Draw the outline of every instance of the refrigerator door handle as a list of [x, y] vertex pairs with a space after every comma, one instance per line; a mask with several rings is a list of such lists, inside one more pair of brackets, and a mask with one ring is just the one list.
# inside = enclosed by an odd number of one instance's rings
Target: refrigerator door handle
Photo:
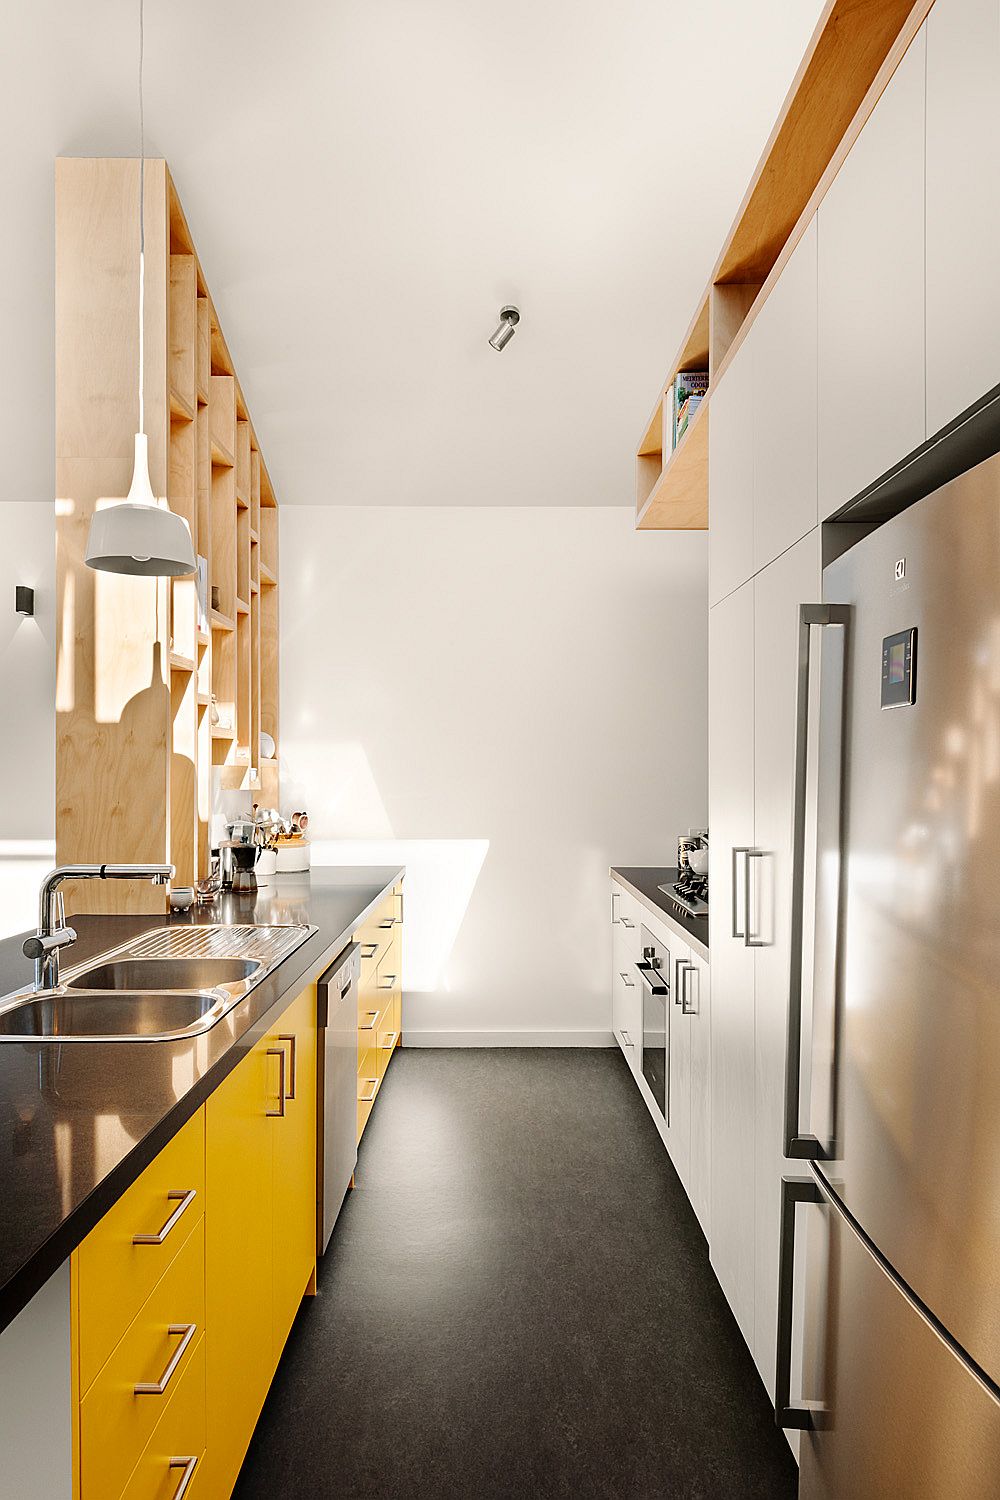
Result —
[[786, 1156], [793, 1159], [817, 1159], [823, 1154], [820, 1142], [814, 1135], [800, 1132], [801, 1112], [800, 1085], [801, 1060], [805, 850], [807, 813], [808, 733], [810, 700], [811, 626], [848, 628], [851, 616], [851, 606], [820, 604], [801, 604], [799, 610], [795, 739], [790, 931], [790, 970], [787, 1030], [784, 1131]]
[[791, 1402], [791, 1373], [796, 1207], [798, 1203], [821, 1204], [824, 1199], [814, 1178], [783, 1176], [782, 1181], [775, 1384], [775, 1424], [784, 1429], [807, 1429], [813, 1426], [813, 1414], [808, 1408], [793, 1406]]

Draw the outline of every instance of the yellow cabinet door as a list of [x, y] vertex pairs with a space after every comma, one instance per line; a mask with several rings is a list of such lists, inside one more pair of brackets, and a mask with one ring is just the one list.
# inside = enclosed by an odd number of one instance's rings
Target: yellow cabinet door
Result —
[[274, 1363], [279, 1358], [300, 1303], [315, 1272], [317, 1223], [316, 1142], [317, 1119], [316, 988], [311, 984], [281, 1016], [269, 1044], [285, 1052], [285, 1093], [282, 1114], [269, 1120], [273, 1144], [273, 1320], [272, 1331]]
[[207, 1340], [208, 1438], [202, 1485], [206, 1493], [218, 1500], [230, 1496], [274, 1370], [272, 1323], [273, 1124], [268, 1112], [279, 1110], [279, 1065], [270, 1036], [258, 1043], [206, 1102], [206, 1246], [207, 1318], [214, 1335]]

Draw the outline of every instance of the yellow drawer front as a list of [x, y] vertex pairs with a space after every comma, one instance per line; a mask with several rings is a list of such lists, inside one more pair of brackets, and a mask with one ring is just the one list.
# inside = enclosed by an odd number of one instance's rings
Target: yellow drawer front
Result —
[[124, 1332], [189, 1235], [194, 1224], [204, 1214], [205, 1158], [204, 1109], [200, 1109], [155, 1159], [80, 1245], [77, 1255], [78, 1332], [80, 1391], [86, 1392]]
[[358, 1070], [358, 1079], [359, 1095], [362, 1090], [364, 1080], [369, 1079], [376, 1076], [377, 1060], [376, 1031], [369, 1033], [361, 1033], [362, 1037], [370, 1035], [371, 1040], [367, 1042], [359, 1041]]
[[123, 1493], [122, 1500], [172, 1500], [179, 1493], [186, 1475], [191, 1474], [184, 1492], [184, 1500], [191, 1500], [198, 1494], [210, 1500], [200, 1482], [206, 1447], [206, 1348], [204, 1336], [199, 1334], [188, 1366], [167, 1405]]
[[[204, 1219], [198, 1221], [108, 1360], [80, 1405], [81, 1500], [109, 1500], [120, 1495], [183, 1377], [193, 1362], [194, 1346], [205, 1325]], [[135, 1391], [136, 1384], [163, 1386], [161, 1393]]]

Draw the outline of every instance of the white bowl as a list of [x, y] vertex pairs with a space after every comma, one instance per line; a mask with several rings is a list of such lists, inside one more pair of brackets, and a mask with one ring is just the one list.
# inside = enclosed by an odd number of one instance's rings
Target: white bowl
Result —
[[688, 860], [690, 867], [695, 874], [699, 876], [707, 874], [709, 861], [709, 852], [707, 848], [696, 848], [688, 850]]

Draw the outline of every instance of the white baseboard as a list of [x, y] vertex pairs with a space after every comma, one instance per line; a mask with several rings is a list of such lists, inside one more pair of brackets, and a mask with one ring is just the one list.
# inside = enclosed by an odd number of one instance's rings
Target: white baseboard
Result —
[[610, 1048], [616, 1045], [612, 1031], [572, 1031], [568, 1030], [490, 1031], [449, 1030], [443, 1031], [419, 1030], [404, 1027], [402, 1046], [418, 1048], [493, 1048], [516, 1047]]

